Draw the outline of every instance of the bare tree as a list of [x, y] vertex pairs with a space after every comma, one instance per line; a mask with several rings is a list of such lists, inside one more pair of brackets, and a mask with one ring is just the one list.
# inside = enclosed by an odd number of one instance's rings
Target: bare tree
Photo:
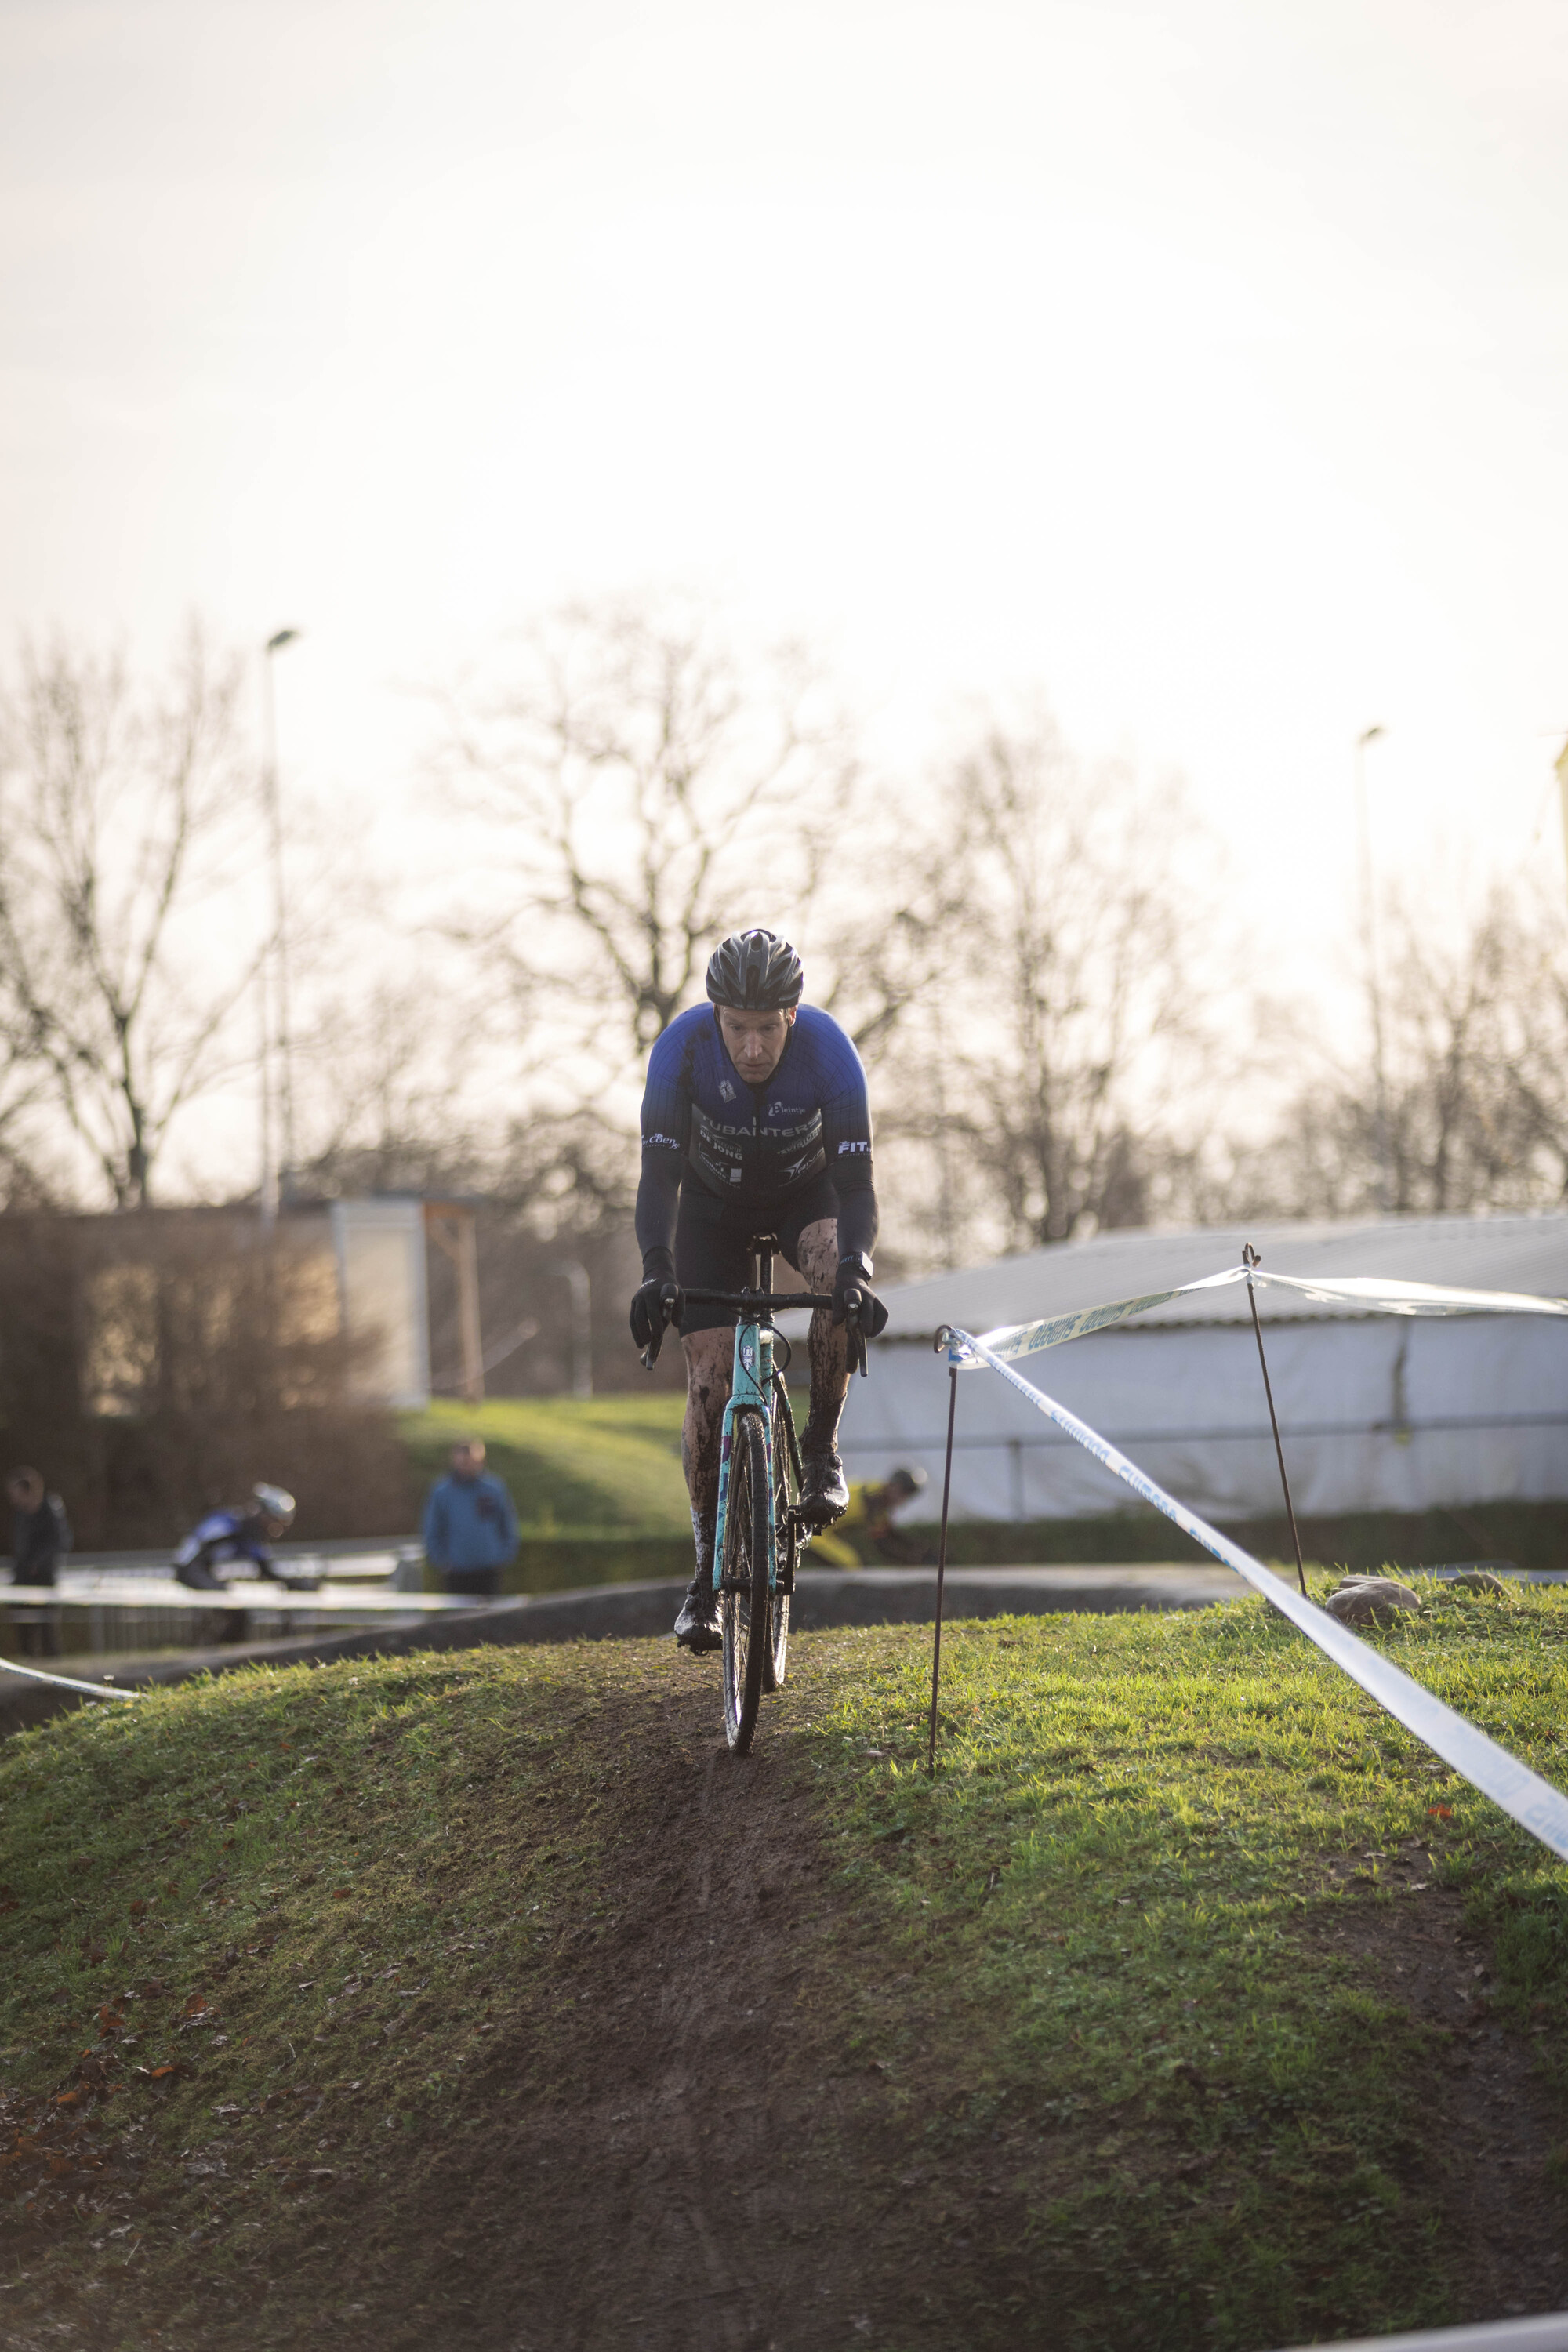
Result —
[[301, 1094], [309, 1141], [300, 1174], [312, 1192], [470, 1190], [490, 1173], [473, 1134], [468, 1059], [469, 1031], [461, 1004], [457, 1013], [427, 976], [373, 981], [325, 1000], [296, 1039], [296, 1055], [310, 1082]]
[[[1568, 1198], [1568, 924], [1521, 886], [1496, 888], [1469, 921], [1434, 921], [1428, 898], [1391, 908], [1384, 955], [1385, 1106], [1391, 1206], [1396, 1213], [1436, 1214], [1557, 1205]], [[1230, 1171], [1229, 1195], [1254, 1212], [1323, 1216], [1376, 1215], [1383, 1187], [1376, 1084], [1369, 1051], [1362, 1057], [1320, 1055], [1320, 1066], [1288, 1105], [1278, 1133]]]
[[37, 1120], [46, 1092], [43, 1074], [27, 1048], [27, 1024], [16, 1007], [5, 1002], [4, 975], [0, 973], [0, 1209], [45, 1206], [52, 1197], [53, 1187], [39, 1158]]
[[233, 927], [212, 922], [215, 897], [239, 879], [233, 861], [246, 825], [237, 715], [238, 664], [215, 658], [194, 626], [168, 680], [160, 689], [138, 689], [121, 659], [100, 660], [58, 643], [44, 650], [24, 646], [16, 680], [0, 694], [0, 967], [9, 1050], [44, 1082], [50, 1102], [90, 1155], [118, 1207], [149, 1201], [153, 1164], [174, 1118], [220, 1073], [230, 1017], [255, 966], [251, 953], [233, 949]]
[[995, 1238], [1015, 1248], [1068, 1239], [1076, 1231], [1147, 1222], [1152, 1173], [1172, 1150], [1177, 1104], [1204, 1066], [1204, 902], [1181, 867], [1195, 834], [1173, 789], [1153, 796], [1117, 768], [1087, 769], [1069, 751], [1049, 716], [1037, 708], [1014, 726], [988, 719], [947, 778], [943, 816], [967, 905], [962, 950], [948, 982], [942, 1047], [948, 1075], [941, 1124], [970, 1170], [970, 1217], [979, 1209]]
[[810, 898], [840, 820], [854, 769], [842, 726], [803, 656], [787, 649], [748, 669], [700, 613], [624, 603], [566, 608], [518, 640], [511, 676], [500, 689], [471, 688], [447, 698], [448, 750], [470, 779], [474, 797], [511, 845], [512, 909], [480, 935], [532, 1007], [545, 1000], [559, 1021], [563, 990], [576, 998], [575, 1050], [604, 1074], [635, 1064], [697, 992], [711, 945], [742, 920], [784, 919]]

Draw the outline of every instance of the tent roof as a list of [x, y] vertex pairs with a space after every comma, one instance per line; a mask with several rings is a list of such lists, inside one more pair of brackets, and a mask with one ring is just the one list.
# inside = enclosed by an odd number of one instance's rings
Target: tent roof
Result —
[[[973, 1333], [1082, 1308], [1192, 1281], [1238, 1263], [1244, 1240], [1255, 1244], [1265, 1268], [1302, 1276], [1381, 1276], [1463, 1287], [1568, 1297], [1568, 1213], [1521, 1216], [1384, 1218], [1340, 1223], [1302, 1223], [1192, 1230], [1127, 1230], [929, 1277], [883, 1292], [890, 1314], [885, 1338], [929, 1340], [940, 1324], [952, 1323]], [[1124, 1328], [1134, 1332], [1150, 1325], [1233, 1323], [1250, 1319], [1244, 1286], [1152, 1309]], [[1259, 1289], [1258, 1303], [1266, 1320], [1345, 1319], [1356, 1311]]]

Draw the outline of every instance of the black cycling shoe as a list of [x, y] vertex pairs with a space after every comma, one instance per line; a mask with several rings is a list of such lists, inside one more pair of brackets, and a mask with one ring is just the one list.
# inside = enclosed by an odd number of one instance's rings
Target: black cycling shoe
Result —
[[847, 1511], [850, 1496], [837, 1445], [830, 1441], [825, 1444], [804, 1444], [802, 1451], [803, 1488], [798, 1507], [801, 1517], [810, 1525], [826, 1526]]
[[712, 1583], [711, 1571], [700, 1569], [691, 1581], [675, 1622], [674, 1634], [678, 1645], [687, 1646], [695, 1654], [722, 1648], [719, 1595]]

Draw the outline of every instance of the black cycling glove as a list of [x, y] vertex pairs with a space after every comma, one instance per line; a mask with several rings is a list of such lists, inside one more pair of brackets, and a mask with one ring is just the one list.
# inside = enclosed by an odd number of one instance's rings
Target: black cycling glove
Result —
[[858, 1328], [865, 1338], [876, 1337], [884, 1329], [889, 1316], [886, 1307], [870, 1288], [865, 1262], [855, 1256], [847, 1256], [839, 1261], [835, 1279], [831, 1319], [836, 1326], [844, 1324], [852, 1303], [855, 1307]]
[[644, 1254], [644, 1281], [632, 1297], [629, 1318], [632, 1336], [639, 1350], [651, 1350], [655, 1360], [679, 1297], [671, 1252], [658, 1247]]

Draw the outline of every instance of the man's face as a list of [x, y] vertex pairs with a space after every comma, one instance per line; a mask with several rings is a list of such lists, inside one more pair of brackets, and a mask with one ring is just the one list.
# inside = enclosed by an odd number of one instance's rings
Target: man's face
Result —
[[453, 1449], [451, 1456], [452, 1474], [460, 1479], [471, 1479], [479, 1476], [482, 1465], [482, 1455], [476, 1454], [475, 1448], [461, 1444]]
[[749, 1085], [764, 1085], [781, 1060], [795, 1017], [795, 1009], [752, 1013], [720, 1006], [717, 1013], [723, 1041], [737, 1071]]

